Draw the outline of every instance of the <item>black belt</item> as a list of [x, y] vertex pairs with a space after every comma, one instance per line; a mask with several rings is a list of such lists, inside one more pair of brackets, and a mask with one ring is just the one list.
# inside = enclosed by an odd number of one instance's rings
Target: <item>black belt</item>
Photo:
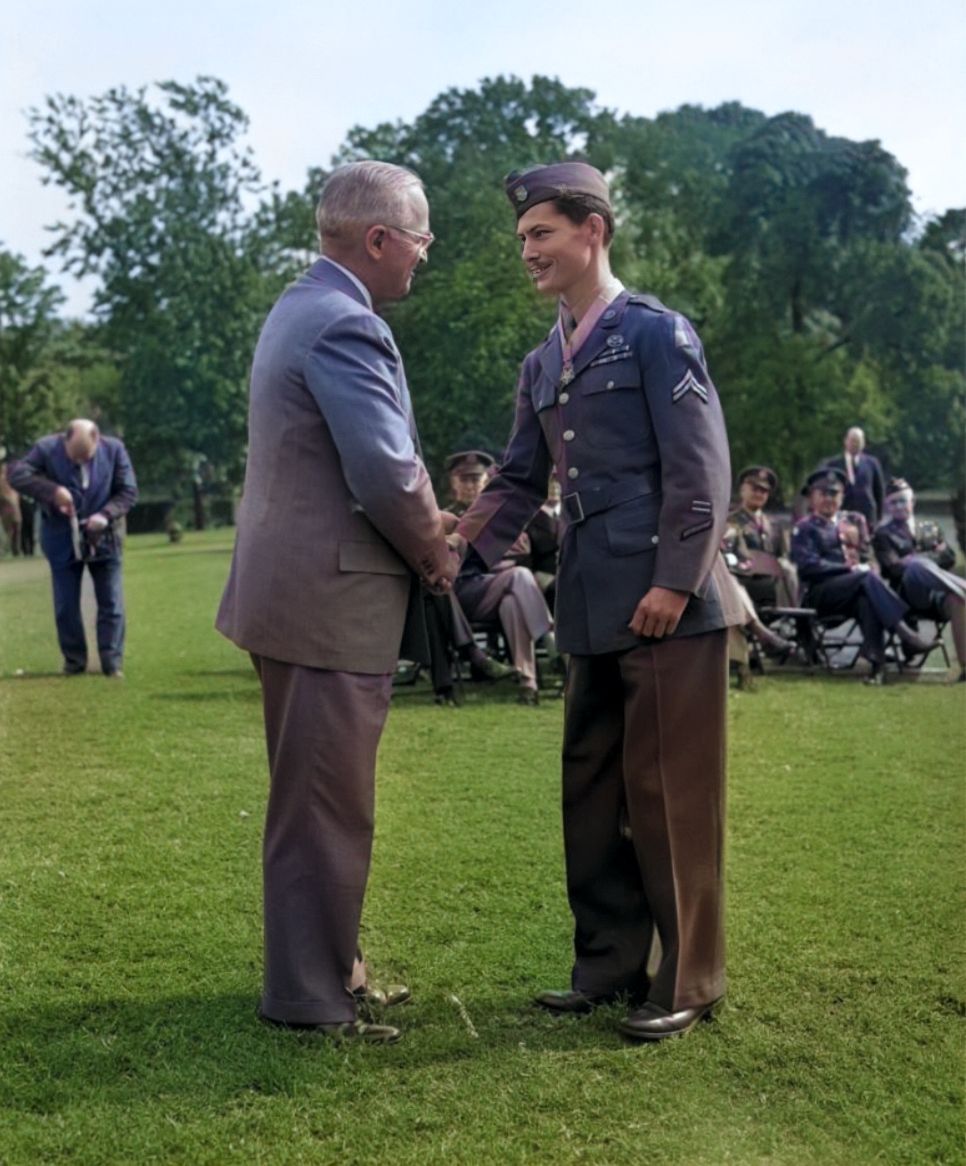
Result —
[[636, 474], [631, 481], [618, 485], [588, 489], [581, 492], [572, 492], [561, 497], [562, 512], [569, 524], [578, 524], [591, 516], [633, 499], [657, 493], [660, 488], [660, 475], [656, 470]]

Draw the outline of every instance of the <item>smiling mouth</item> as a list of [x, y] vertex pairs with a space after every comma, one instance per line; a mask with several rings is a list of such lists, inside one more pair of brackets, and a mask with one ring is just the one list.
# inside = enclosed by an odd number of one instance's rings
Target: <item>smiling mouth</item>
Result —
[[532, 281], [537, 281], [543, 276], [547, 274], [550, 270], [552, 265], [550, 263], [543, 265], [530, 264], [528, 268], [528, 274]]

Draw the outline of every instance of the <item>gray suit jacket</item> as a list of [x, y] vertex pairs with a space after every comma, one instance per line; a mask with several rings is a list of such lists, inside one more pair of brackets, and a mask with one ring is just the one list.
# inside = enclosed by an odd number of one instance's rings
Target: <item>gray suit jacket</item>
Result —
[[366, 306], [361, 290], [337, 267], [322, 258], [282, 294], [266, 321], [255, 352], [251, 381], [248, 460], [231, 570], [216, 621], [218, 630], [244, 650], [278, 660], [317, 668], [375, 674], [390, 672], [396, 664], [413, 573], [425, 576], [440, 570], [448, 555], [430, 479], [416, 449], [416, 432], [402, 362], [387, 324]]
[[630, 648], [642, 642], [627, 626], [640, 599], [654, 585], [692, 593], [675, 635], [694, 635], [727, 626], [735, 617], [723, 607], [714, 569], [729, 505], [730, 467], [726, 430], [718, 397], [706, 367], [700, 341], [688, 321], [650, 297], [623, 293], [608, 307], [574, 360], [574, 380], [561, 387], [562, 355], [557, 329], [525, 359], [521, 375], [515, 424], [501, 469], [457, 527], [487, 564], [495, 562], [544, 501], [550, 468], [555, 466], [561, 482], [563, 527], [555, 618], [559, 648], [576, 654], [600, 654]]

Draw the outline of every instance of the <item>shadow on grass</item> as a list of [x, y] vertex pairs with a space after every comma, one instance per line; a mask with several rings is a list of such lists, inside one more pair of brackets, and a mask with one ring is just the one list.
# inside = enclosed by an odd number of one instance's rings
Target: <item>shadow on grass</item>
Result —
[[262, 699], [260, 688], [254, 687], [250, 689], [210, 690], [190, 692], [161, 692], [153, 694], [153, 699], [157, 700], [190, 703], [199, 703], [213, 701], [245, 701]]
[[[385, 1019], [403, 1028], [404, 1040], [390, 1048], [335, 1041], [315, 1033], [275, 1029], [257, 1020], [253, 995], [237, 993], [214, 996], [167, 997], [152, 1001], [105, 1000], [0, 1013], [0, 1043], [5, 1050], [0, 1078], [0, 1107], [30, 1114], [52, 1114], [88, 1103], [137, 1104], [172, 1095], [190, 1097], [197, 1108], [221, 1104], [241, 1093], [295, 1095], [324, 1075], [335, 1089], [382, 1089], [381, 1072], [404, 1072], [502, 1055], [517, 1055], [522, 1047], [566, 1057], [594, 1049], [617, 1049], [624, 1044], [614, 1031], [614, 1014], [563, 1020], [543, 1015], [522, 1001], [495, 999], [471, 1003], [473, 1032], [446, 996], [393, 1010]], [[362, 1065], [379, 1071], [361, 1078], [357, 1070]]]
[[55, 679], [68, 680], [76, 680], [86, 675], [101, 676], [101, 672], [85, 672], [67, 677], [61, 670], [40, 672], [25, 671], [19, 674], [8, 674], [0, 675], [0, 682], [6, 683], [13, 682], [20, 683], [26, 681]]

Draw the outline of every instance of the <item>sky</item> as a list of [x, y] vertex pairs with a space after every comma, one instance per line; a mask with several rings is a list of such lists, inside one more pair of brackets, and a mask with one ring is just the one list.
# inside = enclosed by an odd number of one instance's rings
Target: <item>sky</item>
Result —
[[[352, 126], [415, 118], [445, 88], [474, 88], [483, 77], [547, 75], [596, 92], [598, 105], [647, 118], [687, 103], [711, 107], [732, 99], [772, 115], [792, 109], [811, 116], [820, 129], [856, 140], [877, 139], [908, 171], [915, 211], [926, 216], [966, 203], [966, 0], [698, 0], [676, 5], [655, 0], [613, 0], [587, 5], [565, 0], [486, 0], [478, 4], [426, 0], [276, 1], [258, 6], [238, 0], [169, 0], [159, 4], [133, 4], [128, 0], [32, 0], [7, 7], [0, 36], [0, 246], [39, 264], [49, 234], [43, 229], [65, 214], [66, 198], [41, 184], [41, 169], [28, 157], [26, 110], [53, 92], [85, 98], [122, 84], [134, 88], [165, 80], [188, 81], [201, 74], [219, 76], [250, 119], [249, 143], [265, 178], [299, 190], [310, 165], [326, 165]], [[51, 268], [67, 296], [67, 313], [85, 312], [91, 290]]]

